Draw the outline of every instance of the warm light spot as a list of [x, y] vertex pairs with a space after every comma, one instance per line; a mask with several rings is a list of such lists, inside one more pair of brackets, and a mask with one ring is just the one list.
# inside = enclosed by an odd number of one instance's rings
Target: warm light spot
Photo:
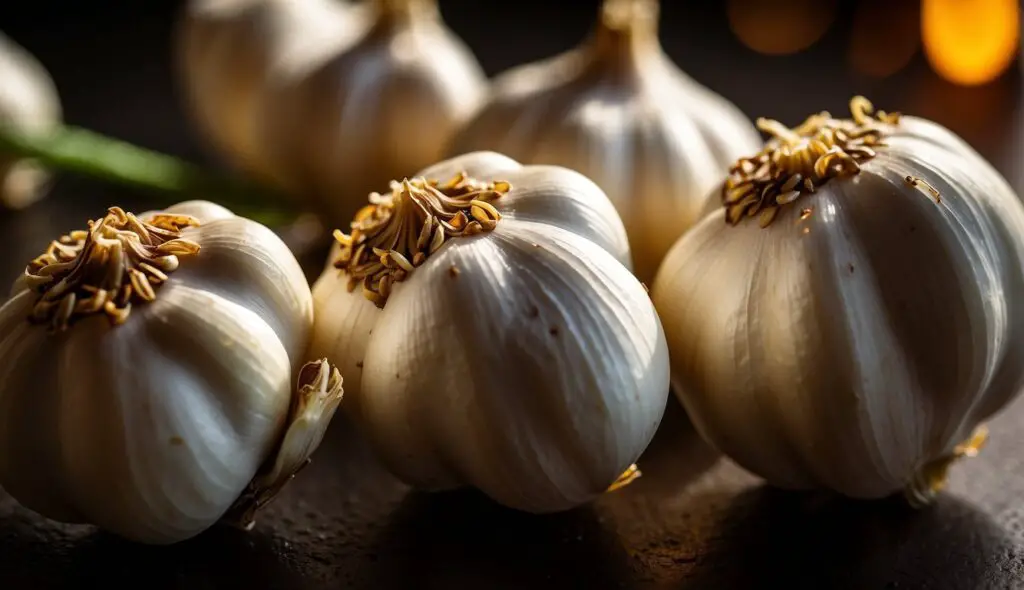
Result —
[[831, 25], [836, 15], [836, 0], [729, 0], [727, 11], [730, 27], [739, 40], [752, 50], [768, 55], [784, 55], [796, 53], [810, 47], [822, 37]]
[[858, 6], [853, 18], [851, 42], [848, 51], [848, 61], [855, 71], [864, 75], [881, 78], [892, 75], [902, 69], [912, 60], [920, 44], [919, 7], [916, 3], [906, 2], [891, 2], [887, 0], [863, 0]]
[[926, 56], [934, 70], [945, 79], [961, 85], [979, 85], [995, 79], [1009, 67], [1018, 51], [1020, 30], [1020, 8], [1017, 0], [922, 0], [922, 37]]

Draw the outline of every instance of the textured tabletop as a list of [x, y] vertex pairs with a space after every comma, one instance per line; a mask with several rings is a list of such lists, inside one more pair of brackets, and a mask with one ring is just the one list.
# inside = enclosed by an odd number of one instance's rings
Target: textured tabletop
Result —
[[[88, 527], [54, 525], [21, 508], [0, 491], [0, 588], [247, 588], [388, 590], [393, 588], [464, 589], [617, 588], [736, 589], [769, 587], [837, 589], [916, 588], [970, 590], [1024, 587], [1024, 397], [990, 423], [992, 438], [979, 457], [956, 464], [948, 489], [931, 508], [914, 512], [897, 500], [868, 503], [847, 502], [827, 494], [795, 494], [771, 490], [702, 443], [676, 401], [672, 400], [660, 432], [640, 463], [644, 477], [586, 507], [557, 515], [529, 516], [499, 507], [470, 491], [427, 495], [410, 491], [382, 470], [357, 432], [343, 417], [336, 420], [314, 461], [260, 518], [253, 533], [216, 528], [194, 540], [167, 549], [132, 545]], [[52, 26], [0, 13], [0, 29], [17, 26], [9, 32], [46, 62], [61, 86], [69, 121], [197, 160], [205, 158], [178, 107], [169, 70], [170, 2], [163, 13], [74, 20], [69, 17]], [[942, 121], [969, 140], [1020, 188], [1024, 135], [1017, 78], [979, 89], [957, 89], [940, 82], [917, 63], [899, 80], [880, 82], [821, 74], [820, 84], [788, 99], [748, 90], [776, 80], [779, 86], [801, 82], [791, 71], [816, 67], [809, 56], [774, 61], [750, 56], [691, 23], [692, 35], [674, 35], [668, 50], [693, 75], [731, 98], [751, 116], [770, 115], [792, 123], [822, 107], [841, 111], [853, 91], [867, 93], [880, 107], [909, 110]], [[144, 207], [145, 198], [73, 178], [62, 178], [48, 199], [23, 213], [0, 218], [0, 280], [7, 282], [52, 238], [101, 213], [108, 204]], [[546, 22], [529, 13], [509, 34], [534, 34], [539, 41], [515, 55], [507, 44], [495, 44], [491, 33], [473, 27], [483, 8], [469, 8], [448, 18], [479, 54], [490, 72], [564, 48], [585, 32], [587, 15]], [[306, 260], [311, 272], [322, 263], [318, 252]]]

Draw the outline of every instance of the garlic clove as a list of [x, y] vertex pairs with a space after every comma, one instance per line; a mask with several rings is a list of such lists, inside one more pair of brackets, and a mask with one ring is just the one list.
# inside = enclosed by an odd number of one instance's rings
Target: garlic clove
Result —
[[274, 499], [281, 490], [303, 468], [310, 462], [310, 457], [319, 446], [343, 395], [341, 373], [325, 359], [306, 363], [299, 372], [297, 391], [293, 399], [284, 435], [272, 460], [267, 462], [263, 470], [254, 478], [246, 492], [242, 495], [226, 516], [226, 520], [245, 529], [250, 529], [254, 526], [256, 512]]
[[[63, 112], [56, 86], [44, 66], [30, 53], [0, 32], [0, 79], [4, 80], [0, 88], [0, 125], [9, 125], [19, 132], [32, 133], [43, 133], [55, 127], [62, 120]], [[37, 200], [48, 187], [51, 176], [47, 170], [31, 160], [21, 160], [0, 154], [0, 206], [15, 210], [24, 208]]]
[[0, 478], [7, 492], [17, 498], [27, 508], [69, 522], [85, 522], [85, 517], [65, 498], [66, 481], [61, 477], [63, 461], [60, 447], [51, 443], [59, 439], [56, 415], [60, 400], [54, 363], [58, 358], [56, 344], [43, 331], [35, 329], [24, 320], [35, 303], [32, 293], [21, 292], [0, 309], [0, 334], [8, 335], [0, 343], [0, 353], [5, 362], [0, 364], [0, 383], [21, 384], [32, 389], [32, 395], [0, 397], [0, 449], [18, 449], [18, 452], [0, 452]]
[[469, 482], [505, 505], [532, 512], [549, 512], [577, 505], [604, 493], [639, 456], [660, 422], [668, 394], [668, 356], [659, 320], [643, 287], [606, 250], [586, 239], [553, 226], [504, 218], [493, 232], [452, 241], [394, 289], [369, 342], [363, 374], [362, 420], [386, 464], [404, 480], [424, 489], [443, 489]]
[[286, 352], [269, 325], [255, 312], [210, 293], [191, 288], [176, 281], [163, 285], [158, 299], [131, 312], [140, 316], [114, 328], [101, 315], [83, 319], [67, 335], [58, 367], [58, 384], [62, 395], [54, 415], [61, 433], [57, 441], [75, 441], [60, 448], [67, 487], [64, 492], [92, 523], [138, 541], [156, 544], [176, 542], [213, 526], [244, 488], [272, 449], [276, 433], [282, 429], [291, 399], [290, 369]]
[[[288, 350], [295, 370], [302, 365], [313, 319], [313, 302], [303, 271], [285, 243], [270, 229], [256, 222], [242, 217], [233, 216], [214, 220], [184, 231], [184, 237], [202, 244], [202, 254], [183, 261], [175, 273], [175, 278], [249, 308], [264, 311], [265, 318]], [[182, 209], [200, 212], [206, 206], [200, 205]], [[263, 246], [257, 251], [246, 246], [257, 242]]]

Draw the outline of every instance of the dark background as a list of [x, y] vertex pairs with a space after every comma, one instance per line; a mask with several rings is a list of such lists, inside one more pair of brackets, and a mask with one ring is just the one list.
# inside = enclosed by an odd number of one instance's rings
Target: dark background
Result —
[[[991, 424], [993, 440], [980, 456], [954, 469], [949, 490], [930, 511], [912, 512], [896, 502], [856, 503], [820, 494], [785, 494], [767, 489], [702, 443], [675, 402], [670, 403], [663, 427], [641, 463], [645, 476], [624, 490], [567, 513], [537, 518], [505, 510], [471, 492], [416, 495], [382, 471], [345, 420], [337, 419], [313, 463], [268, 510], [250, 535], [217, 529], [173, 548], [136, 547], [89, 528], [51, 524], [19, 507], [0, 491], [0, 588], [278, 588], [293, 590], [430, 588], [439, 590], [612, 588], [741, 589], [783, 585], [788, 588], [980, 590], [1024, 588], [1024, 403], [1022, 399]], [[751, 117], [771, 116], [791, 125], [822, 109], [844, 114], [851, 94], [865, 94], [880, 108], [934, 118], [968, 140], [1021, 190], [1024, 144], [1018, 64], [984, 87], [964, 88], [940, 79], [918, 51], [902, 69], [888, 77], [866, 76], [850, 62], [851, 43], [857, 38], [877, 60], [893, 56], [918, 37], [916, 2], [837, 2], [827, 35], [804, 52], [786, 56], [763, 55], [744, 46], [731, 31], [724, 2], [663, 1], [661, 37], [668, 53], [694, 78], [729, 98]], [[214, 162], [182, 112], [171, 68], [171, 29], [182, 3], [166, 0], [2, 0], [0, 29], [37, 56], [56, 79], [67, 121], [197, 161]], [[473, 49], [489, 74], [572, 47], [588, 33], [598, 5], [597, 0], [441, 0], [441, 11], [452, 29]], [[0, 218], [0, 282], [9, 280], [52, 238], [96, 215], [99, 208], [133, 199], [131, 192], [64, 175], [49, 198], [23, 212]], [[867, 4], [877, 11], [867, 17], [857, 12]], [[829, 1], [806, 2], [824, 11]]]

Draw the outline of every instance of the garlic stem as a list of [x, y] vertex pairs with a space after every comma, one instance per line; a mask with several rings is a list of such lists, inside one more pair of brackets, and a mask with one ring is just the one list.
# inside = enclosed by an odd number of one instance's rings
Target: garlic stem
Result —
[[607, 50], [619, 53], [623, 50], [644, 50], [658, 45], [658, 28], [660, 12], [659, 2], [655, 0], [604, 0], [595, 34], [595, 47], [598, 51]]
[[247, 489], [223, 518], [224, 523], [247, 530], [254, 526], [256, 513], [274, 499], [299, 471], [311, 462], [310, 457], [319, 446], [343, 396], [343, 379], [338, 369], [325, 359], [306, 363], [300, 370], [296, 391], [282, 438], [275, 452], [252, 481]]
[[195, 196], [214, 200], [231, 208], [237, 213], [271, 226], [280, 225], [293, 220], [296, 215], [289, 207], [279, 204], [286, 201], [266, 187], [235, 178], [219, 175], [172, 156], [147, 149], [85, 129], [72, 126], [61, 126], [42, 134], [24, 133], [7, 126], [0, 126], [0, 152], [36, 161], [48, 168], [74, 173], [117, 184], [146, 189], [163, 195], [162, 204], [171, 205], [181, 200], [182, 195]]

